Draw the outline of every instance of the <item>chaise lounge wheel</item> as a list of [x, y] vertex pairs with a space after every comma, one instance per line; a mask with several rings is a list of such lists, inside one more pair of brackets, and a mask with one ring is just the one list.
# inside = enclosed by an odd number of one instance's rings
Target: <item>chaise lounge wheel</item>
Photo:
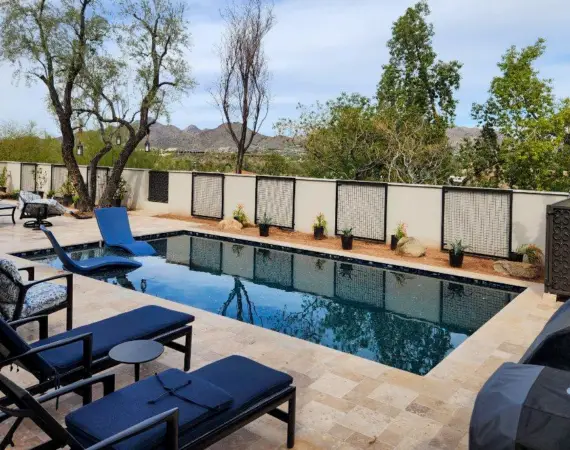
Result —
[[40, 225], [42, 225], [46, 227], [50, 227], [53, 226], [52, 223], [46, 220], [39, 220], [41, 221], [36, 220], [32, 220], [24, 223], [23, 226], [26, 228], [30, 228], [35, 230], [39, 230]]

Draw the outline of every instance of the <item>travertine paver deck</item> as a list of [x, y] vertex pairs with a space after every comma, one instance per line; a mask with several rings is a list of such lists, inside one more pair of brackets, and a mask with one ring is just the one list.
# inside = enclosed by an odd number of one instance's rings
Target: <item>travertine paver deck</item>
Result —
[[[190, 312], [196, 316], [192, 362], [193, 369], [231, 354], [241, 354], [291, 374], [298, 388], [297, 449], [466, 449], [470, 413], [476, 393], [491, 373], [504, 361], [517, 361], [557, 307], [553, 297], [542, 294], [542, 286], [533, 284], [428, 374], [422, 377], [324, 347], [190, 307], [80, 276], [74, 276], [76, 327], [150, 303]], [[284, 448], [285, 430], [283, 423], [265, 416], [216, 445], [218, 449], [267, 449]], [[0, 221], [0, 254], [50, 247], [43, 234], [12, 225], [7, 221]], [[52, 230], [64, 245], [96, 241], [100, 239], [95, 221], [54, 218]], [[137, 235], [194, 228], [191, 223], [149, 217], [139, 213], [131, 215], [132, 230]], [[168, 350], [154, 363], [142, 367], [143, 376], [172, 367], [182, 368], [181, 354]], [[16, 448], [29, 448], [40, 443], [46, 437], [34, 426], [26, 422], [16, 436]], [[67, 396], [56, 412], [55, 403], [48, 404], [49, 411], [60, 419], [80, 404], [78, 396]], [[132, 383], [132, 367], [121, 366], [113, 370], [120, 385]], [[50, 315], [50, 334], [64, 330], [64, 313]], [[34, 380], [24, 372], [10, 372], [5, 368], [3, 373], [25, 385]], [[42, 265], [38, 270], [38, 277], [55, 271]], [[23, 333], [30, 339], [35, 336], [34, 329], [24, 329]], [[0, 424], [0, 437], [6, 432], [9, 423]], [[17, 260], [18, 265], [29, 264], [24, 260]]]

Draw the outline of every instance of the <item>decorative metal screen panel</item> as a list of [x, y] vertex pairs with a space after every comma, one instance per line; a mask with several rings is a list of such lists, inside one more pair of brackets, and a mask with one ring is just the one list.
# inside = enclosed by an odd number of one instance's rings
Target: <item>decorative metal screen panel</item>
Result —
[[[456, 329], [475, 331], [497, 314], [497, 311], [503, 308], [510, 300], [509, 293], [491, 289], [486, 289], [480, 286], [472, 286], [446, 281], [442, 281], [442, 300], [441, 323]], [[465, 299], [469, 299], [468, 303]]]
[[256, 177], [256, 201], [255, 222], [258, 223], [262, 220], [265, 214], [270, 218], [272, 225], [284, 228], [294, 228], [295, 218], [295, 178], [261, 177]]
[[169, 195], [169, 173], [167, 172], [149, 171], [149, 178], [148, 201], [155, 202], [168, 203]]
[[335, 292], [335, 298], [345, 301], [362, 303], [379, 308], [384, 308], [385, 285], [386, 281], [385, 278], [386, 272], [376, 268], [353, 264], [336, 262], [334, 286]]
[[57, 166], [53, 165], [51, 171], [51, 188], [57, 195], [61, 195], [60, 190], [63, 185], [66, 181], [68, 176], [68, 169], [64, 166]]
[[336, 214], [336, 234], [340, 234], [343, 229], [352, 228], [353, 235], [358, 238], [367, 239], [384, 242], [386, 238], [387, 190], [387, 183], [351, 182], [337, 181]]
[[570, 200], [566, 200], [547, 207], [547, 221], [546, 244], [546, 264], [545, 291], [565, 298], [570, 296]]
[[512, 214], [512, 190], [489, 189], [461, 188], [443, 187], [443, 211], [442, 250], [446, 245], [458, 240], [462, 240], [463, 244], [469, 246], [468, 253], [496, 257], [508, 257], [511, 249]]
[[224, 187], [224, 174], [199, 173], [192, 173], [192, 206], [191, 211], [193, 216], [219, 219], [223, 219]]
[[[96, 186], [95, 203], [98, 203], [107, 185], [109, 172], [109, 168], [97, 168], [96, 182]], [[87, 167], [87, 183], [89, 186], [90, 178], [90, 171]]]
[[190, 269], [215, 274], [221, 274], [222, 270], [222, 265], [223, 245], [222, 241], [209, 239], [192, 237], [190, 244]]
[[277, 287], [286, 290], [293, 288], [293, 266], [294, 254], [266, 249], [256, 248], [254, 255], [254, 281], [264, 284]]
[[29, 192], [36, 191], [36, 172], [37, 164], [21, 164], [21, 173], [20, 186], [20, 190]]

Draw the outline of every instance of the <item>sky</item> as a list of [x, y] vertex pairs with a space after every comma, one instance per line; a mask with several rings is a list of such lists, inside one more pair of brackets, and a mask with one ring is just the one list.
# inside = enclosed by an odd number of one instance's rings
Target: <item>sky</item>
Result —
[[[297, 117], [297, 104], [309, 105], [337, 97], [342, 92], [355, 92], [373, 96], [384, 65], [388, 60], [386, 43], [390, 37], [392, 24], [414, 1], [402, 0], [276, 0], [274, 10], [277, 23], [267, 38], [265, 50], [272, 76], [271, 83], [272, 100], [269, 115], [262, 129], [265, 134], [274, 134], [273, 125], [280, 118]], [[553, 79], [555, 94], [559, 97], [570, 97], [570, 8], [565, 0], [430, 0], [431, 20], [435, 28], [434, 47], [441, 60], [457, 59], [463, 63], [461, 87], [457, 93], [459, 101], [456, 122], [460, 126], [475, 126], [470, 116], [472, 102], [485, 102], [490, 81], [498, 72], [496, 63], [511, 44], [520, 47], [533, 44], [539, 36], [547, 39], [547, 52], [537, 65], [542, 76]], [[191, 94], [172, 105], [170, 123], [181, 128], [193, 124], [201, 128], [214, 128], [223, 121], [208, 92], [219, 73], [219, 61], [215, 50], [224, 28], [219, 13], [227, 0], [187, 0], [187, 12], [193, 44], [188, 57], [197, 86]], [[13, 79], [13, 67], [0, 62], [0, 82], [3, 87], [0, 105], [0, 122], [15, 122], [23, 125], [33, 120], [40, 129], [58, 135], [57, 125], [46, 109], [45, 88], [38, 84], [27, 86], [23, 81], [17, 82]]]

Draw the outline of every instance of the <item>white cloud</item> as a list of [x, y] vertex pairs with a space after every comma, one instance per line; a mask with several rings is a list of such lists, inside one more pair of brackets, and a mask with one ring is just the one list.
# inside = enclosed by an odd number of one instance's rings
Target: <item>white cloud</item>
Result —
[[[381, 73], [381, 67], [388, 59], [386, 43], [390, 36], [392, 23], [413, 3], [390, 0], [278, 0], [275, 9], [277, 24], [268, 38], [266, 50], [273, 76], [273, 105], [263, 131], [271, 132], [271, 126], [279, 118], [296, 114], [295, 107], [297, 103], [309, 104], [335, 97], [343, 91], [373, 95]], [[458, 124], [471, 124], [469, 113], [472, 102], [484, 102], [490, 80], [497, 72], [496, 63], [509, 45], [525, 46], [533, 43], [540, 35], [548, 40], [548, 52], [538, 65], [543, 75], [554, 79], [555, 91], [558, 96], [570, 96], [570, 52], [566, 49], [570, 38], [570, 11], [565, 0], [431, 0], [432, 20], [436, 30], [435, 47], [442, 60], [457, 59], [464, 63], [462, 85], [459, 93]], [[188, 0], [188, 11], [193, 39], [193, 47], [188, 57], [198, 84], [194, 92], [180, 103], [173, 106], [172, 123], [182, 128], [193, 123], [200, 127], [216, 127], [222, 120], [208, 92], [219, 70], [215, 47], [219, 42], [223, 26], [219, 18], [219, 10], [226, 0]], [[18, 86], [11, 85], [11, 68], [0, 64], [0, 80], [3, 84], [3, 100], [0, 105], [0, 120], [14, 120], [24, 123], [34, 119], [42, 128], [57, 132], [52, 119], [46, 112], [43, 88], [38, 85], [28, 88], [22, 83]]]

